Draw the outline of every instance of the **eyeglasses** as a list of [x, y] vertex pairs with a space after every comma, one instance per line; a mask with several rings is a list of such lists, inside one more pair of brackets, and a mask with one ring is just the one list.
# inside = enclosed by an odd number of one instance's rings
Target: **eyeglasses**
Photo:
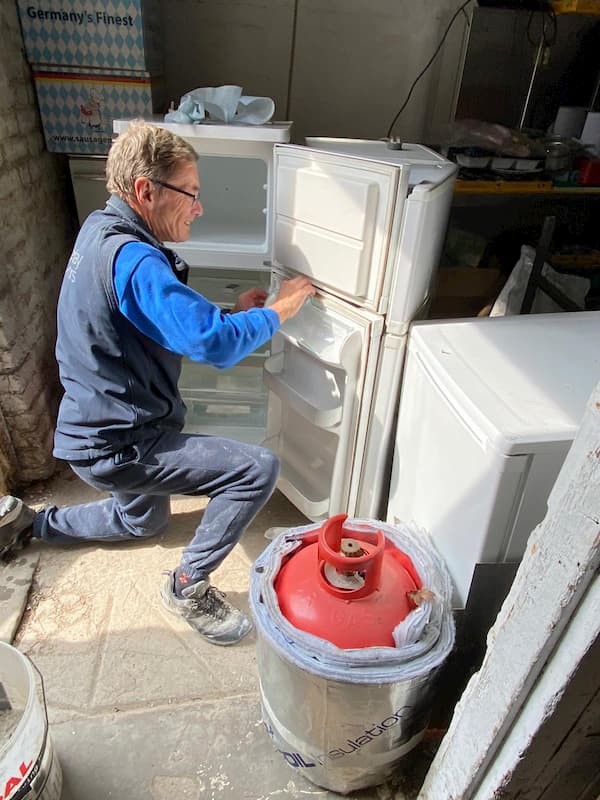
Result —
[[200, 197], [199, 193], [194, 194], [173, 185], [169, 183], [165, 182], [159, 180], [151, 179], [152, 182], [162, 187], [184, 195], [192, 199], [192, 205], [200, 202]]

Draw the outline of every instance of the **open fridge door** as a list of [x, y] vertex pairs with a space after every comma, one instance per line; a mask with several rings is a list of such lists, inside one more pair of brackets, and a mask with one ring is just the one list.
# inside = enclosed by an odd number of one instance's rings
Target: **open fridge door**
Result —
[[[383, 324], [382, 318], [369, 312], [357, 309], [329, 295], [319, 294], [307, 301], [299, 313], [285, 323], [272, 340], [271, 355], [265, 363], [263, 377], [268, 390], [267, 433], [265, 444], [279, 456], [281, 463], [279, 488], [297, 508], [309, 518], [315, 520], [346, 512], [349, 505], [353, 471], [360, 447], [362, 407], [370, 402]], [[280, 280], [287, 275], [275, 271], [272, 276], [272, 293], [276, 294]]]

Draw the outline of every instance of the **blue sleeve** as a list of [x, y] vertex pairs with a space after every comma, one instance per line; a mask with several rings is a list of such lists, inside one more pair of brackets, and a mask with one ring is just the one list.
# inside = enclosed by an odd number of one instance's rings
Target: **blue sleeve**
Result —
[[132, 241], [121, 248], [114, 262], [113, 279], [121, 313], [142, 333], [165, 348], [199, 362], [207, 363], [219, 368], [231, 367], [268, 341], [280, 326], [278, 314], [271, 309], [257, 308], [232, 314], [225, 314], [215, 305], [177, 279], [164, 255], [153, 246]]

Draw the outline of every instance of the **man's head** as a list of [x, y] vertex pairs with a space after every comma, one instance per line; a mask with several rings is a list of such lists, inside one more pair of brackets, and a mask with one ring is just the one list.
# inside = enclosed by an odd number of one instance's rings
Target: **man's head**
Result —
[[195, 218], [202, 214], [202, 206], [198, 198], [199, 182], [197, 167], [198, 154], [189, 143], [169, 131], [144, 122], [134, 122], [115, 140], [109, 152], [106, 168], [107, 188], [130, 205], [145, 222], [160, 241], [186, 241], [189, 237], [189, 227]]

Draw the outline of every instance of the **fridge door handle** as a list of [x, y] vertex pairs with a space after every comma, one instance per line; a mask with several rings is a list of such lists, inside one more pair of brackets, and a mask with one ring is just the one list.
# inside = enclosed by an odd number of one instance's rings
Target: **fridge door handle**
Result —
[[308, 389], [304, 391], [299, 387], [294, 386], [285, 379], [284, 373], [281, 368], [281, 359], [277, 356], [272, 356], [266, 360], [263, 369], [263, 380], [266, 386], [284, 402], [311, 423], [322, 428], [332, 428], [340, 423], [342, 416], [342, 403], [339, 399], [335, 404], [331, 404], [327, 407], [320, 407], [314, 402], [316, 398], [311, 398]]

